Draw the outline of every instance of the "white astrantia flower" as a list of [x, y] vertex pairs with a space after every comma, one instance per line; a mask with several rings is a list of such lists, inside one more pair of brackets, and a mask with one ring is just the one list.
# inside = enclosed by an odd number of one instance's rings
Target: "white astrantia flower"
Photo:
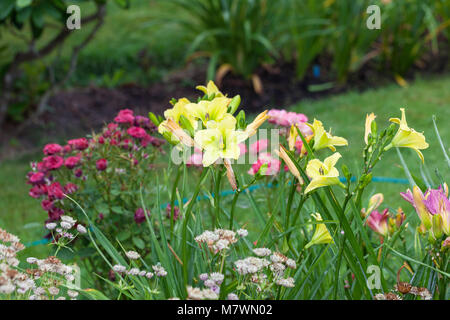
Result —
[[27, 263], [32, 264], [36, 264], [38, 260], [38, 259], [33, 257], [29, 257], [26, 259]]
[[237, 229], [237, 234], [241, 237], [247, 237], [248, 235], [248, 231], [245, 229], [239, 229], [238, 231]]
[[48, 223], [44, 226], [49, 230], [52, 230], [56, 228], [57, 224], [52, 222], [53, 223]]
[[219, 285], [223, 282], [224, 278], [224, 275], [220, 273], [216, 272], [210, 274], [209, 278], [213, 281], [218, 285]]
[[48, 288], [48, 293], [49, 291], [50, 295], [54, 296], [58, 295], [58, 294], [60, 290], [56, 287], [52, 287]]
[[213, 280], [209, 279], [205, 281], [204, 284], [206, 287], [210, 287], [210, 288], [216, 285], [216, 284]]
[[87, 233], [87, 229], [83, 226], [80, 224], [78, 224], [77, 227], [77, 231], [81, 234], [85, 234]]
[[127, 253], [126, 251], [126, 256], [130, 259], [132, 260], [136, 260], [140, 258], [140, 256], [137, 252], [133, 251], [128, 251]]
[[147, 272], [145, 276], [145, 277], [149, 279], [153, 278], [154, 274], [151, 272]]
[[292, 269], [296, 269], [297, 265], [296, 267], [296, 262], [292, 259], [287, 259], [285, 263], [287, 267]]
[[238, 296], [234, 293], [229, 293], [227, 296], [227, 300], [239, 300]]
[[273, 252], [270, 249], [266, 248], [256, 248], [254, 249], [253, 250], [254, 254], [260, 257], [263, 257], [268, 256]]
[[79, 294], [77, 291], [69, 290], [68, 289], [67, 293], [70, 298], [76, 298]]
[[123, 273], [128, 269], [124, 266], [120, 265], [115, 265], [114, 267], [113, 265], [113, 269], [112, 267], [113, 271], [114, 271], [118, 273]]
[[137, 268], [133, 268], [128, 271], [127, 272], [128, 275], [135, 276], [139, 274], [140, 270]]
[[63, 229], [67, 229], [67, 230], [71, 228], [72, 228], [73, 225], [70, 223], [66, 221], [62, 221], [61, 220], [60, 225]]
[[293, 278], [291, 277], [283, 279], [278, 279], [276, 282], [276, 284], [284, 287], [291, 288], [295, 287], [295, 283]]
[[153, 269], [156, 275], [156, 276], [161, 277], [165, 277], [167, 274], [166, 270], [159, 264], [152, 266]]

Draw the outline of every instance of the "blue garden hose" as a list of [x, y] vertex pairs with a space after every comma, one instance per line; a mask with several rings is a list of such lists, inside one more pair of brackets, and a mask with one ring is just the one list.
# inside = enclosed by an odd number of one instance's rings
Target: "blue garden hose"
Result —
[[[384, 177], [373, 177], [372, 182], [386, 183], [403, 184], [408, 185], [409, 181], [407, 179]], [[253, 185], [247, 188], [248, 192], [252, 192], [263, 187], [272, 188], [275, 184], [269, 183], [267, 184], [259, 184]], [[45, 238], [25, 244], [26, 247], [30, 247], [49, 243], [50, 239]], [[220, 195], [222, 197], [231, 195], [235, 194], [233, 190], [229, 189], [221, 192]], [[208, 195], [197, 196], [196, 201], [200, 201], [209, 199]], [[168, 203], [161, 205], [161, 209], [165, 209], [171, 203]], [[340, 182], [347, 182], [346, 178], [340, 177]], [[189, 201], [190, 198], [183, 198], [183, 204]], [[356, 177], [352, 177], [351, 180], [352, 182], [356, 181]], [[174, 201], [174, 205], [179, 205], [178, 200]], [[211, 193], [212, 197], [214, 197], [214, 193]]]

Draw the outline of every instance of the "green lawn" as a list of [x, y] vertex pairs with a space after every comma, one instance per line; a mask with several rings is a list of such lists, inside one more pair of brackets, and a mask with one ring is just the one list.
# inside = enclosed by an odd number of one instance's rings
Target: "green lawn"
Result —
[[[448, 144], [450, 140], [450, 128], [447, 124], [450, 114], [450, 76], [445, 77], [418, 80], [408, 88], [401, 88], [396, 85], [367, 91], [363, 93], [352, 92], [316, 101], [304, 101], [292, 107], [295, 111], [305, 113], [312, 121], [314, 117], [323, 121], [325, 127], [332, 127], [334, 134], [347, 138], [349, 142], [349, 147], [342, 147], [338, 149], [343, 156], [339, 163], [346, 162], [355, 173], [360, 166], [363, 143], [364, 123], [366, 113], [374, 111], [378, 116], [377, 120], [380, 128], [390, 117], [400, 117], [399, 107], [407, 108], [407, 117], [409, 125], [419, 131], [424, 131], [430, 145], [429, 149], [423, 152], [431, 175], [434, 179], [434, 169], [438, 168], [447, 175], [448, 170], [443, 160], [442, 152], [436, 138], [432, 124], [431, 116], [435, 113], [443, 142]], [[28, 196], [29, 186], [25, 184], [25, 176], [29, 168], [29, 162], [38, 156], [33, 155], [13, 161], [7, 161], [0, 164], [0, 226], [18, 235], [26, 242], [40, 239], [43, 233], [42, 222], [45, 218], [45, 214], [38, 201]], [[375, 176], [383, 176], [399, 178], [406, 178], [395, 150], [391, 150], [379, 164], [374, 173]], [[386, 203], [395, 208], [401, 205], [408, 206], [399, 196], [399, 192], [408, 187], [404, 185], [381, 183], [375, 183], [369, 193], [380, 192], [385, 193]], [[404, 155], [412, 171], [420, 176], [420, 161], [414, 152], [404, 149]], [[33, 248], [32, 252], [46, 250], [43, 246]]]

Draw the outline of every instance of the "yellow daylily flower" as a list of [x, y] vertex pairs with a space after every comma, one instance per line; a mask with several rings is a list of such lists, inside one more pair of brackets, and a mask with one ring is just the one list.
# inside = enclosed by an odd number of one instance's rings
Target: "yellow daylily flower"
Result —
[[162, 134], [166, 133], [164, 132], [168, 132], [172, 135], [170, 137], [172, 141], [178, 141], [188, 147], [193, 147], [195, 143], [194, 142], [190, 135], [189, 135], [181, 128], [179, 124], [170, 118], [169, 119], [162, 122], [158, 128], [158, 131]]
[[206, 125], [207, 129], [196, 131], [194, 138], [195, 142], [204, 150], [203, 158], [202, 162], [205, 167], [209, 166], [215, 162], [218, 158], [229, 159], [238, 159], [240, 154], [239, 144], [248, 138], [248, 135], [244, 132], [235, 130], [236, 124], [236, 120], [231, 114], [226, 114], [221, 121], [209, 121]]
[[367, 146], [368, 142], [368, 137], [371, 132], [371, 125], [374, 120], [375, 120], [376, 116], [374, 113], [372, 113], [366, 115], [365, 127], [365, 131], [364, 140]]
[[[314, 233], [312, 237], [312, 238], [308, 244], [306, 244], [305, 249], [308, 249], [310, 246], [318, 244], [324, 244], [333, 243], [333, 241], [332, 237], [327, 228], [325, 224], [321, 223], [317, 224], [316, 225], [315, 231]], [[322, 216], [318, 213], [314, 214], [311, 215], [317, 220], [315, 221], [322, 221]]]
[[249, 137], [253, 136], [257, 131], [257, 130], [269, 117], [267, 114], [268, 110], [265, 110], [265, 111], [259, 114], [252, 123], [249, 124], [245, 130]]
[[317, 159], [310, 160], [307, 165], [306, 170], [307, 175], [312, 179], [308, 185], [305, 190], [305, 194], [306, 194], [316, 189], [324, 186], [339, 185], [345, 187], [339, 180], [339, 173], [335, 166], [335, 165], [341, 156], [341, 154], [337, 152], [330, 156], [325, 159], [323, 163]]
[[201, 85], [200, 85], [195, 88], [203, 92], [207, 95], [210, 96], [211, 96], [213, 93], [215, 97], [224, 97], [224, 95], [220, 92], [218, 88], [212, 80], [210, 80], [207, 85], [206, 87]]
[[420, 150], [428, 148], [428, 144], [425, 140], [425, 136], [421, 133], [420, 133], [409, 127], [406, 121], [405, 110], [404, 108], [401, 108], [402, 115], [402, 119], [395, 118], [391, 118], [390, 121], [399, 124], [399, 129], [394, 137], [392, 141], [384, 150], [388, 150], [393, 147], [405, 147], [410, 148], [416, 151], [423, 163], [424, 161], [424, 157]]
[[294, 151], [295, 147], [295, 145], [298, 135], [298, 133], [295, 125], [293, 124], [290, 129], [288, 140], [289, 149], [290, 151]]
[[192, 117], [199, 119], [203, 122], [204, 126], [209, 121], [213, 120], [218, 121], [222, 120], [227, 112], [227, 109], [231, 99], [224, 97], [218, 97], [210, 101], [206, 100], [203, 100], [197, 103], [191, 103], [185, 106], [189, 112]]
[[347, 146], [348, 144], [347, 140], [344, 138], [336, 136], [332, 136], [331, 132], [326, 132], [321, 121], [314, 119], [313, 124], [307, 124], [313, 132], [314, 140], [313, 150], [317, 150], [325, 148], [330, 148], [334, 153], [336, 150], [335, 146]]

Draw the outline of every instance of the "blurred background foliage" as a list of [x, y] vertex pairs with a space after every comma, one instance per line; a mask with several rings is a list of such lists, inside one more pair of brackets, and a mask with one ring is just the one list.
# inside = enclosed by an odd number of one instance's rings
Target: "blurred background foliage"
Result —
[[[445, 66], [448, 62], [450, 18], [450, 0], [406, 0], [402, 1], [382, 0], [277, 0], [117, 0], [113, 1], [91, 0], [68, 1], [62, 0], [3, 0], [0, 4], [0, 74], [4, 117], [0, 109], [0, 124], [5, 117], [20, 123], [35, 112], [41, 113], [46, 107], [48, 96], [63, 88], [92, 85], [111, 88], [130, 82], [145, 86], [161, 81], [168, 74], [192, 62], [206, 64], [205, 79], [215, 79], [219, 84], [229, 73], [251, 83], [256, 92], [262, 93], [264, 85], [259, 75], [261, 69], [272, 71], [285, 62], [295, 69], [295, 81], [303, 81], [307, 74], [321, 75], [323, 82], [332, 82], [334, 86], [344, 86], [352, 75], [367, 68], [375, 78], [377, 74], [390, 77], [402, 85], [414, 69], [427, 71], [434, 62], [442, 60]], [[67, 31], [65, 23], [68, 16], [66, 9], [69, 4], [77, 4], [81, 7], [82, 25], [81, 30]], [[369, 30], [365, 24], [369, 15], [366, 10], [372, 3], [381, 7], [381, 29]], [[11, 76], [17, 81], [7, 83]], [[101, 24], [96, 31], [96, 23]]]

